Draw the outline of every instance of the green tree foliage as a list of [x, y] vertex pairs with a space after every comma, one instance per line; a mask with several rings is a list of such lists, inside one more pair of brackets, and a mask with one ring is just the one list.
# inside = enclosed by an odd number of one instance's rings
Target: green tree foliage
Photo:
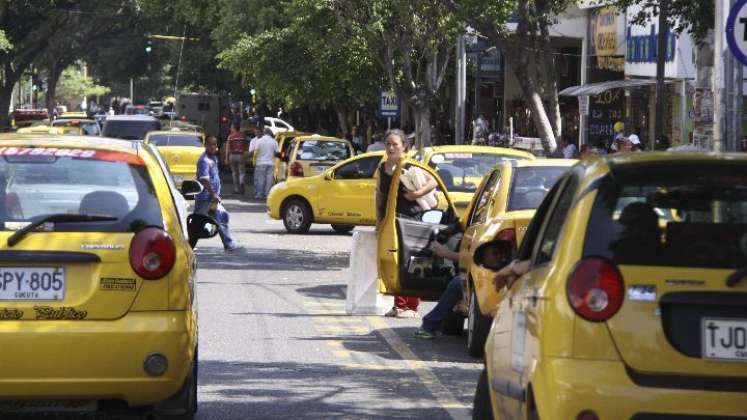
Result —
[[12, 46], [8, 40], [3, 30], [0, 30], [0, 51], [6, 51], [11, 50]]
[[110, 88], [98, 85], [94, 82], [92, 78], [83, 75], [83, 74], [78, 66], [70, 66], [63, 71], [57, 86], [57, 99], [68, 105], [78, 103], [85, 97], [90, 96], [102, 96], [110, 93]]

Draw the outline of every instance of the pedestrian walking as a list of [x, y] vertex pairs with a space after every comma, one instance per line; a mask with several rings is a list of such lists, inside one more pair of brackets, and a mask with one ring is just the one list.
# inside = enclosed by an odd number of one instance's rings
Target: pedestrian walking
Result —
[[[386, 212], [387, 198], [391, 187], [394, 171], [399, 161], [406, 157], [407, 149], [406, 135], [400, 129], [394, 129], [387, 132], [384, 137], [386, 146], [386, 159], [379, 168], [379, 178], [376, 193], [376, 200], [378, 221], [382, 221]], [[408, 170], [413, 172], [411, 178], [424, 180], [418, 189], [408, 189], [402, 181], [398, 184], [399, 192], [395, 211], [398, 217], [415, 218], [424, 211], [431, 209], [420, 207], [428, 200], [423, 200], [427, 195], [432, 193], [437, 186], [436, 180], [428, 173], [412, 165]], [[418, 317], [418, 309], [420, 302], [420, 297], [411, 297], [395, 296], [393, 308], [384, 315], [386, 316], [408, 318]]]
[[279, 149], [276, 139], [272, 136], [272, 132], [270, 128], [266, 126], [262, 136], [254, 140], [250, 145], [249, 152], [256, 152], [256, 164], [254, 170], [254, 177], [255, 199], [266, 199], [269, 192], [274, 183], [273, 174], [274, 160], [275, 156]]
[[240, 131], [240, 126], [237, 124], [233, 124], [230, 129], [230, 133], [227, 139], [227, 144], [225, 151], [224, 163], [231, 168], [233, 187], [234, 194], [239, 194], [243, 196], [245, 192], [245, 181], [247, 153], [249, 150], [249, 143], [244, 133]]
[[214, 218], [218, 223], [218, 231], [225, 250], [229, 252], [237, 250], [241, 248], [231, 237], [229, 231], [229, 214], [221, 203], [221, 184], [218, 163], [218, 141], [216, 137], [212, 136], [207, 138], [205, 145], [205, 151], [199, 158], [197, 163], [196, 174], [197, 178], [202, 184], [204, 188], [195, 198], [195, 204], [194, 213], [208, 215]]
[[367, 146], [366, 152], [369, 152], [386, 150], [386, 146], [384, 141], [384, 137], [380, 134], [375, 134], [374, 137], [374, 142]]

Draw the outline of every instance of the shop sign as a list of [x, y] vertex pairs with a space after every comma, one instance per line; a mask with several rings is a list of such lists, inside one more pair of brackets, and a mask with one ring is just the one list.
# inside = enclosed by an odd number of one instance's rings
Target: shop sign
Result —
[[[656, 29], [656, 25], [651, 25], [649, 34], [641, 35], [632, 35], [632, 25], [629, 29], [627, 37], [627, 56], [626, 61], [629, 63], [657, 63], [657, 43], [658, 33]], [[674, 58], [676, 46], [676, 37], [674, 33], [668, 30], [667, 37], [666, 62], [672, 62]]]
[[619, 71], [624, 71], [625, 60], [624, 57], [624, 42], [619, 42], [625, 38], [625, 32], [624, 19], [620, 19], [620, 13], [616, 7], [601, 7], [591, 11], [589, 21], [590, 45], [590, 55], [595, 58], [595, 68], [602, 70]]

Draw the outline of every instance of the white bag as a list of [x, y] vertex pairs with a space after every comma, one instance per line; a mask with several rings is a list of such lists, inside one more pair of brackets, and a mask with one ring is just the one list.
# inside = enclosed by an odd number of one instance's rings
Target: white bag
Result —
[[[414, 166], [407, 169], [403, 168], [400, 180], [409, 191], [415, 191], [423, 187], [427, 180], [425, 172], [419, 168]], [[423, 212], [434, 208], [437, 206], [438, 202], [435, 188], [434, 190], [416, 200], [416, 201]]]

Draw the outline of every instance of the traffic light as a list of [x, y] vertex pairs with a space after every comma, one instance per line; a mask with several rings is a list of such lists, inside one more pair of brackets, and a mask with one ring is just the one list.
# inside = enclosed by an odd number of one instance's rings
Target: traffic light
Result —
[[145, 51], [146, 53], [150, 53], [152, 50], [152, 41], [149, 37], [148, 39], [146, 39]]

